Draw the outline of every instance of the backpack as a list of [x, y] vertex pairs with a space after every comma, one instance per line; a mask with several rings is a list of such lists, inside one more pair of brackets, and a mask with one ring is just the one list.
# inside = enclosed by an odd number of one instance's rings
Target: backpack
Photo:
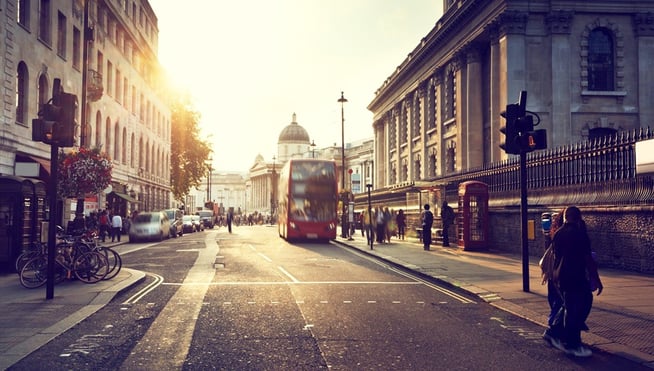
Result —
[[553, 280], [555, 273], [556, 257], [554, 251], [553, 245], [551, 243], [545, 251], [539, 262], [539, 265], [541, 269], [542, 285], [546, 284], [549, 280]]

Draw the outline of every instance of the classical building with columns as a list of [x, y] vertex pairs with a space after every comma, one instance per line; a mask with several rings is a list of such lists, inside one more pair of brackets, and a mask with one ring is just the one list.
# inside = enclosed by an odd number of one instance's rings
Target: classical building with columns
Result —
[[379, 88], [368, 107], [373, 113], [376, 188], [407, 182], [431, 179], [506, 159], [507, 155], [499, 147], [502, 136], [499, 130], [503, 120], [500, 114], [508, 104], [517, 101], [521, 91], [528, 91], [527, 110], [538, 115], [541, 121], [535, 129], [546, 129], [548, 145], [552, 148], [606, 135], [652, 125], [654, 116], [654, 74], [648, 64], [654, 59], [654, 3], [648, 0], [602, 1], [504, 0], [444, 0], [444, 14]]
[[308, 157], [312, 148], [308, 133], [304, 127], [298, 124], [296, 114], [293, 113], [291, 123], [284, 127], [279, 135], [277, 145], [277, 152], [273, 157], [271, 162], [265, 161], [263, 156], [259, 154], [256, 158], [254, 163], [249, 170], [247, 185], [248, 194], [247, 207], [248, 212], [258, 211], [267, 214], [274, 210], [274, 206], [276, 202], [277, 182], [279, 171], [289, 159], [294, 158]]

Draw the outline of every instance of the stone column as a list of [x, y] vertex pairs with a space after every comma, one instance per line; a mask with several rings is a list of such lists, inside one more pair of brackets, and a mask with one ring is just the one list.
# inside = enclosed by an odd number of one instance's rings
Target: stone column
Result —
[[475, 44], [471, 44], [466, 51], [466, 102], [465, 106], [467, 119], [460, 125], [466, 127], [466, 151], [463, 155], [466, 161], [462, 165], [463, 168], [468, 169], [484, 165], [484, 128], [483, 109], [484, 105], [482, 99], [482, 85], [483, 81], [481, 67], [481, 54], [479, 49], [483, 45]]
[[526, 62], [526, 49], [525, 30], [528, 17], [527, 13], [512, 11], [507, 11], [499, 17], [499, 27], [500, 69], [501, 73], [500, 78], [500, 104], [503, 108], [507, 103], [513, 103], [517, 101], [521, 90], [527, 90]]
[[453, 65], [455, 70], [455, 87], [456, 91], [455, 95], [456, 107], [455, 117], [456, 133], [455, 141], [456, 145], [456, 153], [455, 158], [454, 171], [459, 171], [465, 169], [467, 165], [468, 144], [466, 140], [468, 136], [468, 115], [467, 108], [468, 104], [467, 99], [467, 73], [466, 58], [465, 54], [460, 52], [453, 61]]
[[501, 103], [500, 96], [501, 98], [501, 63], [499, 39], [499, 26], [495, 23], [488, 27], [488, 31], [490, 36], [490, 92], [489, 96], [490, 100], [490, 145], [491, 147], [489, 151], [490, 155], [490, 163], [501, 161], [503, 150], [499, 147], [502, 136], [499, 129], [503, 122], [503, 120], [500, 114], [504, 107]]
[[552, 105], [550, 110], [552, 126], [557, 128], [557, 130], [548, 130], [548, 134], [551, 139], [550, 143], [567, 143], [569, 139], [575, 137], [571, 130], [571, 98], [572, 94], [570, 81], [573, 81], [570, 63], [561, 63], [561, 61], [569, 61], [574, 59], [570, 42], [570, 25], [574, 14], [570, 11], [557, 11], [549, 14], [545, 20], [546, 24], [549, 28], [551, 40], [551, 89]]

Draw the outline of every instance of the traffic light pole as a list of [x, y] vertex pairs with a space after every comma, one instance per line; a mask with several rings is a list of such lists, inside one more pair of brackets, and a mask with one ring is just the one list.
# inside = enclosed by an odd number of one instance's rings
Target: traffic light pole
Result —
[[527, 186], [527, 177], [526, 158], [527, 154], [524, 151], [520, 153], [520, 193], [521, 205], [520, 209], [521, 219], [521, 231], [522, 253], [523, 292], [530, 292], [529, 281], [529, 258], [527, 225], [528, 227], [528, 209]]
[[57, 225], [56, 221], [57, 209], [57, 188], [58, 166], [58, 154], [59, 146], [55, 143], [51, 143], [51, 149], [50, 160], [51, 166], [50, 177], [48, 187], [48, 193], [50, 197], [49, 202], [49, 210], [48, 237], [47, 270], [46, 293], [46, 300], [53, 299], [54, 295], [54, 284], [55, 259], [56, 251], [56, 229]]

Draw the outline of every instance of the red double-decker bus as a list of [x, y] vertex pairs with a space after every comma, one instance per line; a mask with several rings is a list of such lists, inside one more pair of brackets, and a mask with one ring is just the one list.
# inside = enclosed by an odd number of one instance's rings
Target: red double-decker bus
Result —
[[335, 161], [314, 159], [290, 159], [281, 170], [279, 179], [278, 228], [279, 236], [287, 240], [312, 239], [327, 240], [336, 239], [338, 191], [336, 167]]

